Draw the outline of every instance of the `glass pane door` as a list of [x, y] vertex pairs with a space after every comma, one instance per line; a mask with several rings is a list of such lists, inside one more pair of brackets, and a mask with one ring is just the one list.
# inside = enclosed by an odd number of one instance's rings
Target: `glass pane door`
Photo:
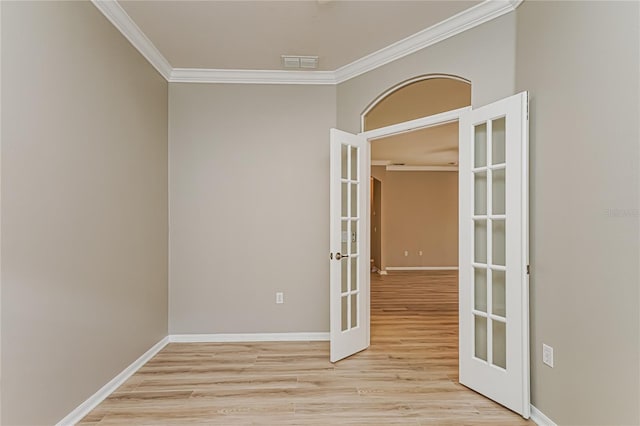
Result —
[[335, 255], [340, 264], [341, 274], [341, 304], [341, 319], [340, 330], [345, 332], [358, 326], [358, 317], [360, 298], [359, 269], [361, 258], [359, 251], [361, 228], [360, 214], [361, 208], [359, 204], [361, 185], [359, 178], [358, 161], [359, 148], [345, 144], [341, 144], [341, 159], [342, 165], [341, 169], [340, 184], [342, 205], [341, 212], [341, 251]]
[[506, 326], [507, 318], [505, 306], [506, 294], [505, 280], [506, 260], [505, 246], [506, 242], [506, 220], [505, 211], [506, 195], [505, 116], [474, 124], [472, 145], [473, 203], [474, 240], [473, 247], [473, 272], [471, 276], [473, 280], [474, 354], [477, 359], [500, 368], [506, 368]]
[[367, 142], [363, 137], [332, 129], [331, 132], [330, 197], [330, 313], [331, 361], [334, 362], [366, 348], [369, 342], [368, 293], [368, 247], [364, 230], [363, 218], [367, 210], [367, 201], [369, 176]]
[[528, 120], [527, 116], [528, 94], [524, 92], [470, 111], [460, 118], [459, 173], [459, 331], [459, 382], [528, 418], [530, 410], [529, 395], [529, 374], [528, 281], [527, 269], [528, 261]]

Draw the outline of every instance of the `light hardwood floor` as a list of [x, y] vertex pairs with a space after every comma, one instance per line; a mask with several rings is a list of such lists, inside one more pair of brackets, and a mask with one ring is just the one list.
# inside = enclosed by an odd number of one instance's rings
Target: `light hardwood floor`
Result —
[[293, 425], [527, 425], [532, 423], [457, 383], [457, 274], [449, 272], [411, 272], [385, 276], [371, 275], [371, 348], [335, 364], [329, 363], [329, 342], [189, 344], [169, 344], [79, 424], [130, 424]]

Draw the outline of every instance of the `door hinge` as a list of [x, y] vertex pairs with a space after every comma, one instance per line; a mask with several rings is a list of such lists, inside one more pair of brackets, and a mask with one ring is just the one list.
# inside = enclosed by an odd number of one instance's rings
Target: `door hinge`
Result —
[[526, 274], [529, 275], [530, 275], [530, 265], [527, 265], [526, 268]]

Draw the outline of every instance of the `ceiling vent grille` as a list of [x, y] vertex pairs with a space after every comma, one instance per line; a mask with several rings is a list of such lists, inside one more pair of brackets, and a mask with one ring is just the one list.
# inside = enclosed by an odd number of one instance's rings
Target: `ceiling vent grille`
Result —
[[282, 55], [282, 63], [284, 68], [291, 69], [316, 69], [318, 66], [318, 56], [306, 56], [286, 55]]

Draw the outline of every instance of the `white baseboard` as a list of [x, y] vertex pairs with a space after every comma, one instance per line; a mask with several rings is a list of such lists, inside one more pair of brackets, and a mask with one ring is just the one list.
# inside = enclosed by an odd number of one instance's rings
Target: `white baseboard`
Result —
[[271, 341], [275, 342], [280, 341], [329, 341], [329, 332], [309, 332], [307, 333], [230, 333], [208, 334], [174, 334], [169, 336], [169, 342], [192, 343], [211, 343], [234, 342], [258, 342]]
[[539, 426], [557, 426], [555, 422], [550, 419], [543, 413], [535, 407], [536, 406], [531, 405], [531, 412], [530, 419]]
[[136, 360], [110, 381], [56, 424], [56, 426], [61, 426], [74, 425], [87, 415], [92, 410], [104, 400], [120, 386], [139, 369], [169, 343], [168, 335], [156, 344]]
[[388, 271], [427, 271], [454, 270], [458, 270], [458, 266], [418, 266], [414, 267], [386, 267], [385, 270]]

